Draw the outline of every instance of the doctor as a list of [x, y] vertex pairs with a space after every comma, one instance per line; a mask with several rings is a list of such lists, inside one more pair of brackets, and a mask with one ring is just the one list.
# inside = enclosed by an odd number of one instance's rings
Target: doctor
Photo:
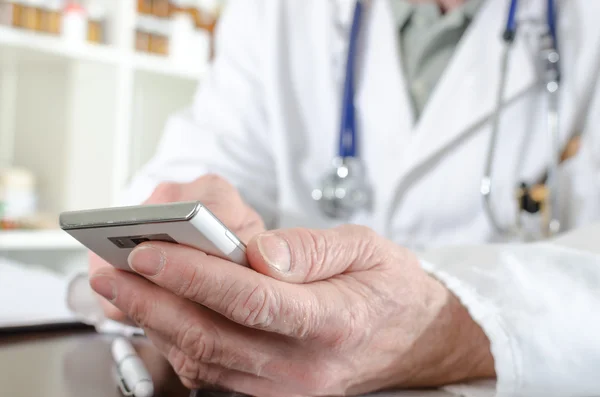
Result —
[[108, 317], [120, 320], [127, 318], [142, 327], [190, 388], [209, 384], [257, 396], [355, 395], [388, 388], [439, 387], [467, 396], [483, 389], [501, 396], [600, 396], [600, 247], [600, 177], [600, 23], [600, 3], [586, 0], [559, 1], [550, 11], [546, 0], [440, 0], [436, 2], [389, 0], [358, 2], [351, 0], [231, 0], [219, 28], [217, 59], [189, 109], [172, 117], [155, 156], [134, 180], [126, 198], [129, 203], [201, 200], [247, 242], [251, 270], [184, 248], [156, 242], [142, 245], [130, 255], [131, 266], [143, 277], [118, 272], [95, 258], [91, 262], [91, 286], [102, 296]]

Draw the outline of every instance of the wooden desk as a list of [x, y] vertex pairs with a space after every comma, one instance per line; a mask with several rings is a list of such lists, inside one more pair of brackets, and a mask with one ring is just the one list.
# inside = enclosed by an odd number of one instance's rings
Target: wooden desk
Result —
[[[97, 334], [87, 330], [65, 332], [61, 331], [46, 333], [31, 333], [19, 335], [0, 335], [0, 396], [13, 397], [122, 397], [112, 375], [113, 363], [110, 351], [111, 336]], [[133, 343], [146, 364], [155, 382], [155, 397], [188, 397], [190, 392], [184, 388], [167, 363], [149, 343], [142, 339], [134, 339]]]

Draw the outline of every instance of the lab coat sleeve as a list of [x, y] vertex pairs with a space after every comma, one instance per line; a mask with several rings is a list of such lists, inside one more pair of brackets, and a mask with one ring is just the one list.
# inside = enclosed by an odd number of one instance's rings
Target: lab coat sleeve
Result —
[[482, 394], [482, 384], [452, 386], [447, 389], [465, 396], [516, 396], [573, 397], [600, 396], [600, 382], [597, 377], [600, 364], [600, 224], [579, 229], [554, 240], [529, 244], [499, 245], [441, 248], [421, 254], [423, 267], [447, 286], [462, 302], [490, 339], [497, 375], [495, 385], [488, 389], [492, 394]]
[[143, 202], [160, 182], [190, 182], [207, 173], [220, 175], [238, 188], [245, 200], [260, 213], [268, 225], [274, 216], [276, 193], [275, 180], [263, 99], [262, 73], [264, 69], [261, 64], [264, 39], [262, 33], [264, 14], [263, 2], [259, 0], [234, 0], [229, 2], [219, 24], [216, 36], [216, 57], [206, 77], [201, 81], [191, 106], [174, 115], [168, 119], [162, 138], [152, 159], [135, 174], [123, 197], [123, 204], [137, 204]]

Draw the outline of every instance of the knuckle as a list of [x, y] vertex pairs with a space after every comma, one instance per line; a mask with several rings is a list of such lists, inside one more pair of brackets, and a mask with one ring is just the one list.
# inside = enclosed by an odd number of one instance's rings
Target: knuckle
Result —
[[321, 265], [327, 262], [330, 255], [336, 255], [331, 249], [328, 238], [324, 234], [309, 230], [302, 240], [302, 251], [309, 257], [305, 258], [305, 263], [308, 265], [306, 271], [306, 278], [310, 279], [314, 278], [321, 268]]
[[[304, 305], [300, 305], [296, 307], [291, 307], [288, 309], [289, 313], [285, 312], [281, 315], [285, 318], [291, 318], [296, 320], [290, 325], [289, 335], [300, 341], [306, 341], [313, 338], [314, 336], [319, 334], [322, 328], [324, 327], [323, 320], [319, 315], [314, 315], [318, 312], [317, 305], [311, 304], [307, 304], [305, 301]], [[296, 312], [291, 313], [292, 309]]]
[[339, 377], [339, 371], [336, 371], [330, 363], [326, 360], [315, 364], [310, 370], [303, 370], [299, 371], [300, 377], [298, 380], [304, 387], [307, 393], [311, 395], [344, 395], [344, 393], [340, 393], [334, 388], [337, 384]]
[[220, 370], [216, 367], [212, 367], [199, 362], [180, 351], [175, 349], [173, 349], [169, 355], [169, 361], [174, 371], [181, 380], [192, 388], [196, 388], [208, 384], [217, 384], [221, 377]]
[[179, 336], [177, 339], [177, 346], [191, 358], [195, 361], [207, 363], [217, 363], [219, 358], [219, 353], [218, 346], [216, 342], [216, 338], [207, 336], [207, 333], [202, 331], [201, 327], [196, 326], [193, 324], [186, 324], [179, 332]]
[[[379, 235], [372, 229], [363, 225], [346, 225], [341, 227], [341, 232], [346, 235], [353, 244], [350, 244], [355, 251], [352, 256], [356, 258], [362, 258], [364, 261], [371, 257], [376, 253], [380, 251], [381, 239]], [[348, 247], [344, 248], [348, 250]]]
[[151, 300], [138, 299], [138, 297], [134, 297], [131, 302], [128, 309], [128, 313], [131, 320], [141, 328], [150, 328], [151, 315], [153, 308], [153, 304]]
[[180, 377], [190, 379], [194, 379], [194, 375], [198, 372], [190, 366], [190, 361], [187, 355], [186, 355], [180, 350], [174, 347], [172, 347], [168, 353], [167, 358], [171, 365], [175, 373]]
[[227, 311], [232, 320], [245, 326], [260, 329], [268, 329], [273, 323], [274, 319], [279, 307], [278, 300], [273, 291], [261, 285], [259, 285], [251, 289], [242, 289], [232, 300]]
[[127, 316], [121, 311], [107, 302], [102, 302], [101, 304], [103, 309], [104, 315], [107, 318], [113, 321], [122, 323], [126, 321], [127, 320]]
[[358, 308], [347, 309], [340, 312], [339, 321], [339, 326], [333, 328], [337, 330], [334, 334], [332, 341], [332, 349], [336, 351], [341, 349], [349, 345], [353, 346], [358, 345], [364, 340], [371, 337], [371, 327], [368, 320], [368, 316], [365, 314], [365, 310], [361, 307], [356, 307]]
[[179, 281], [178, 285], [174, 292], [178, 296], [198, 302], [202, 300], [201, 291], [204, 291], [204, 280], [201, 276], [201, 272], [197, 264], [189, 264], [184, 267], [182, 277], [179, 277], [178, 281]]

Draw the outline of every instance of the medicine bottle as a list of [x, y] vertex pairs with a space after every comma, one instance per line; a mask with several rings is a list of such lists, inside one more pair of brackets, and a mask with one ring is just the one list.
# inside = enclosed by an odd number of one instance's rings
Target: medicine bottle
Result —
[[135, 40], [135, 47], [136, 51], [145, 53], [150, 51], [150, 36], [151, 38], [150, 30], [148, 24], [148, 20], [139, 17], [136, 25]]
[[223, 2], [218, 0], [196, 0], [197, 14], [196, 24], [198, 29], [208, 32], [210, 42], [209, 45], [209, 59], [213, 59], [215, 50], [214, 47], [214, 33]]
[[137, 6], [137, 10], [138, 14], [144, 15], [148, 15], [152, 14], [153, 6], [153, 0], [138, 0]]
[[220, 2], [217, 0], [195, 0], [196, 16], [196, 23], [198, 28], [203, 29], [208, 31], [212, 34], [216, 23], [220, 8]]
[[171, 4], [169, 0], [153, 0], [152, 7], [152, 15], [158, 18], [169, 18], [171, 14]]
[[1, 219], [6, 222], [5, 224], [18, 222], [26, 218], [30, 218], [35, 215], [37, 208], [36, 183], [35, 177], [30, 171], [20, 168], [10, 168], [6, 169], [0, 169], [0, 206], [2, 210]]
[[88, 27], [87, 20], [87, 16], [85, 10], [79, 1], [72, 0], [68, 0], [65, 6], [64, 13], [62, 19], [61, 35], [65, 38], [64, 39], [72, 44], [80, 44], [86, 41]]
[[18, 17], [18, 9], [19, 9], [17, 1], [0, 0], [0, 25], [11, 26], [16, 26], [15, 21]]
[[156, 19], [153, 20], [151, 33], [150, 40], [150, 52], [157, 55], [166, 56], [169, 54], [170, 42], [170, 20], [162, 20]]
[[40, 30], [41, 25], [40, 22], [42, 0], [26, 0], [23, 4], [21, 14], [21, 18], [20, 27], [25, 29], [34, 31], [36, 30]]
[[41, 30], [46, 33], [54, 35], [59, 35], [61, 31], [62, 13], [64, 0], [46, 0], [44, 7], [41, 12]]
[[88, 4], [87, 12], [88, 18], [88, 24], [87, 39], [89, 42], [98, 44], [106, 42], [106, 17], [107, 13], [103, 0], [91, 0]]
[[197, 28], [196, 30], [195, 21], [192, 13], [190, 12], [193, 4], [190, 0], [172, 0], [171, 27], [171, 41], [169, 51], [169, 56], [175, 64], [181, 65], [185, 67], [192, 67], [193, 60], [198, 53], [198, 49], [195, 42]]

